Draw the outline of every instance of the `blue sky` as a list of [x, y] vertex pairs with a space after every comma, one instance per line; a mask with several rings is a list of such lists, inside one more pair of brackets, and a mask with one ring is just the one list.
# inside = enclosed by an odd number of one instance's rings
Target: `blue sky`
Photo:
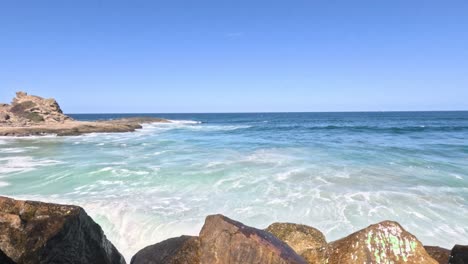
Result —
[[17, 89], [46, 97], [55, 97], [66, 113], [143, 112], [212, 112], [418, 110], [468, 110], [468, 1], [311, 1], [220, 1], [83, 1], [7, 1], [0, 2], [0, 102], [9, 102]]

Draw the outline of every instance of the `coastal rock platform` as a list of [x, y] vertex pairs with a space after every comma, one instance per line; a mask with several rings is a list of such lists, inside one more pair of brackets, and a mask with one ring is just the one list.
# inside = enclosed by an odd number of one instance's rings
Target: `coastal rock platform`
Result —
[[24, 92], [17, 92], [11, 104], [0, 104], [0, 136], [24, 136], [54, 134], [60, 136], [78, 135], [88, 133], [96, 133], [103, 132], [107, 133], [118, 132], [131, 132], [141, 128], [143, 123], [170, 123], [170, 121], [165, 119], [148, 117], [143, 117], [125, 118], [113, 120], [93, 121], [77, 121], [64, 114], [56, 100], [52, 98], [47, 99], [37, 96], [29, 95]]
[[68, 136], [79, 135], [89, 133], [103, 133], [126, 132], [131, 132], [142, 128], [142, 124], [149, 123], [170, 123], [170, 121], [164, 119], [147, 117], [143, 118], [134, 117], [136, 118], [129, 118], [101, 121], [78, 121], [72, 120], [57, 124], [39, 124], [28, 126], [0, 126], [0, 136], [22, 136], [41, 135], [54, 134], [60, 136]]

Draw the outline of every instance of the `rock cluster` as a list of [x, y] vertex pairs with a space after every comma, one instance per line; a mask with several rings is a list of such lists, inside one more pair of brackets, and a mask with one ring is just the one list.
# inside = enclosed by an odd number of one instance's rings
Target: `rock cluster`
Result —
[[[307, 264], [383, 263], [406, 264], [418, 263], [437, 264], [461, 264], [468, 263], [468, 246], [456, 245], [451, 251], [440, 247], [424, 246], [412, 235], [395, 222], [385, 221], [370, 226], [341, 239], [327, 243], [324, 235], [317, 229], [304, 225], [288, 223], [275, 223], [263, 230], [250, 227], [221, 215], [211, 215], [206, 218], [205, 223], [198, 236], [183, 236], [169, 239], [147, 247], [136, 253], [131, 260], [131, 264]], [[126, 261], [113, 245], [107, 240], [100, 227], [80, 207], [29, 201], [21, 201], [0, 196], [0, 264], [62, 263], [85, 263], [122, 264]]]
[[[246, 226], [241, 223], [228, 218], [222, 215], [211, 215], [206, 218], [205, 223], [198, 237], [183, 237], [169, 239], [146, 248], [138, 252], [131, 260], [131, 264], [148, 264], [152, 263], [157, 264], [189, 264], [208, 263], [213, 264], [236, 263], [295, 264], [306, 264], [306, 260], [296, 253], [292, 248], [269, 232], [251, 227]], [[170, 251], [172, 256], [167, 256]]]
[[56, 100], [52, 98], [46, 99], [38, 96], [30, 95], [24, 92], [17, 92], [15, 97], [10, 105], [6, 104], [0, 104], [0, 123], [4, 125], [15, 126], [29, 126], [41, 123], [62, 123], [72, 119], [64, 114]]
[[283, 263], [336, 264], [361, 263], [383, 263], [406, 264], [425, 263], [429, 264], [468, 263], [468, 247], [456, 245], [452, 251], [438, 247], [424, 246], [411, 234], [402, 228], [398, 223], [391, 221], [384, 221], [370, 226], [341, 239], [327, 243], [325, 237], [319, 230], [305, 225], [289, 223], [275, 223], [267, 227], [264, 231], [247, 226], [221, 215], [213, 215], [207, 217], [204, 225], [198, 237], [183, 237], [169, 239], [148, 247], [138, 252], [132, 259], [131, 264], [198, 264], [225, 263], [234, 264], [257, 263], [274, 264]]

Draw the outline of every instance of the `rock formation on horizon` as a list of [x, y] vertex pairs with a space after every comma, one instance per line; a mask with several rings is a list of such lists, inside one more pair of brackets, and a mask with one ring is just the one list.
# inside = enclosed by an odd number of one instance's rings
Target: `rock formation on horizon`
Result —
[[56, 100], [52, 98], [46, 99], [38, 96], [30, 95], [24, 92], [18, 91], [11, 104], [0, 104], [0, 125], [19, 126], [29, 126], [41, 123], [62, 123], [68, 120], [72, 120], [70, 117], [64, 114]]
[[110, 120], [88, 121], [77, 121], [64, 114], [56, 100], [52, 98], [46, 99], [38, 96], [30, 95], [24, 92], [17, 92], [11, 104], [0, 104], [0, 136], [20, 136], [43, 135], [52, 134], [60, 136], [80, 135], [87, 133], [98, 133], [131, 132], [141, 128], [143, 123], [169, 123], [169, 120], [153, 117], [133, 117]]

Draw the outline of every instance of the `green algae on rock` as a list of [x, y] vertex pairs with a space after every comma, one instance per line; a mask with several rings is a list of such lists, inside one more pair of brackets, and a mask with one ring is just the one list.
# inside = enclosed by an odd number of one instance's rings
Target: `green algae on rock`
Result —
[[403, 263], [414, 264], [418, 263], [437, 264], [438, 262], [431, 257], [426, 251], [421, 243], [417, 238], [402, 228], [398, 223], [391, 221], [383, 221], [356, 232], [342, 239], [329, 243], [327, 263], [374, 263], [378, 264], [382, 263]]

